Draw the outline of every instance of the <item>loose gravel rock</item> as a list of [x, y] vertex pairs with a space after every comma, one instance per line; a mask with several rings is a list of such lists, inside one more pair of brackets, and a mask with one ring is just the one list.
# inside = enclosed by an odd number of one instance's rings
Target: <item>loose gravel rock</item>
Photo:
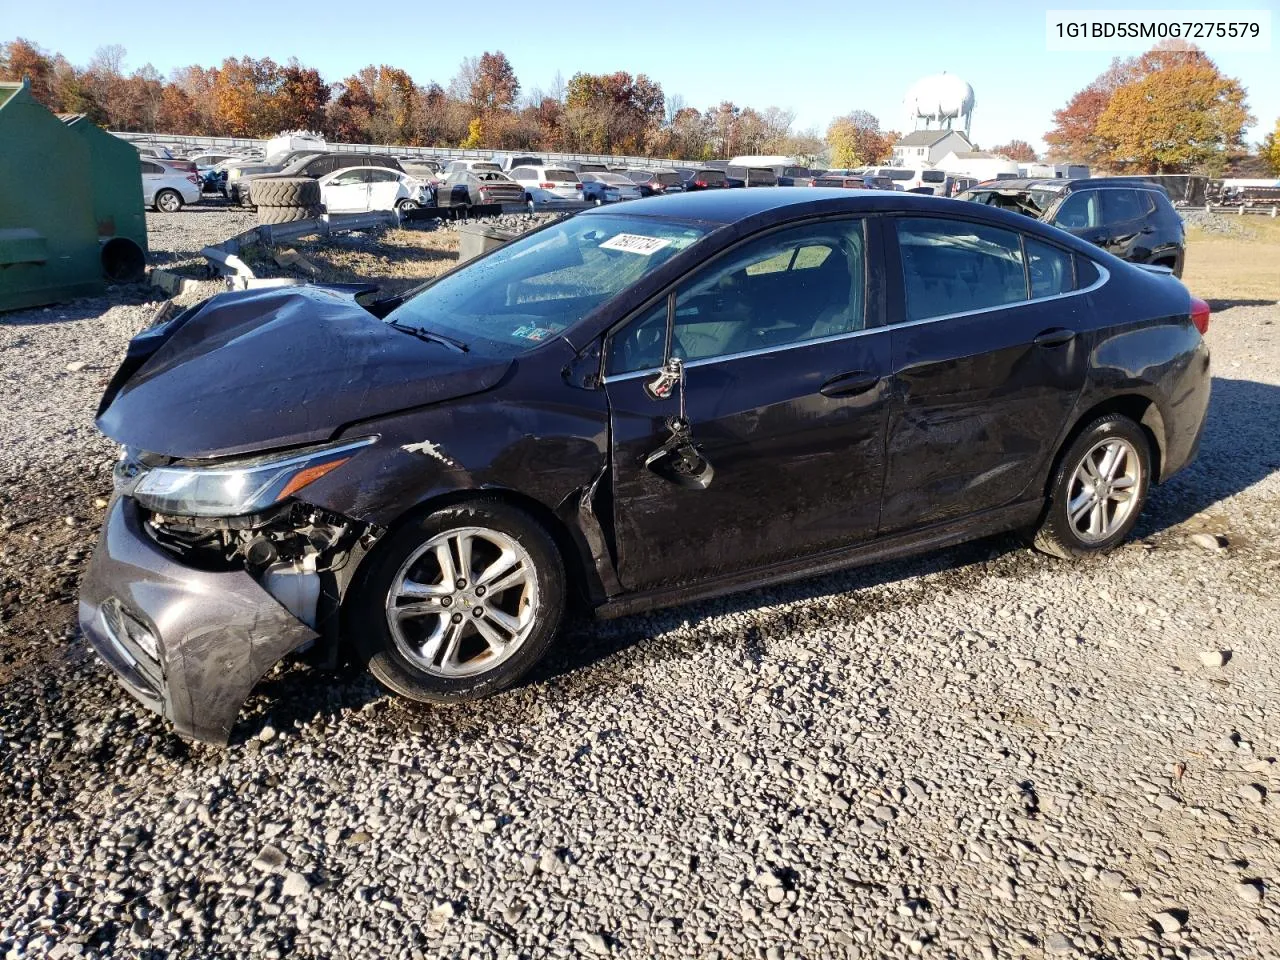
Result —
[[[445, 957], [996, 958], [1036, 956], [1254, 958], [1274, 955], [1280, 912], [1264, 891], [1280, 872], [1280, 827], [1270, 803], [1243, 800], [1242, 786], [1275, 787], [1280, 738], [1280, 607], [1276, 587], [1280, 556], [1280, 306], [1234, 306], [1213, 317], [1214, 399], [1199, 461], [1154, 495], [1132, 543], [1097, 562], [1062, 564], [1003, 536], [916, 559], [623, 620], [575, 625], [530, 682], [481, 703], [424, 708], [390, 698], [361, 674], [279, 667], [248, 706], [229, 751], [185, 742], [127, 697], [76, 636], [74, 596], [107, 496], [112, 447], [92, 430], [96, 400], [129, 338], [158, 306], [149, 290], [125, 288], [101, 299], [0, 317], [0, 560], [0, 957]], [[1228, 536], [1231, 549], [1211, 553], [1190, 542], [1193, 532]], [[1230, 661], [1207, 671], [1199, 653], [1230, 646]]]

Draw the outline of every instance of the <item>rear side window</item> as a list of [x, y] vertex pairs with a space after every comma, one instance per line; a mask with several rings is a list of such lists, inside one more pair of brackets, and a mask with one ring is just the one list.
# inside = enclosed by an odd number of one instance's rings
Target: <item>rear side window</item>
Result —
[[913, 321], [992, 308], [1025, 300], [1027, 296], [1026, 279], [1019, 236], [1014, 232], [965, 221], [924, 218], [898, 219], [896, 226], [904, 280], [906, 321]]
[[1100, 274], [1095, 264], [1089, 258], [1078, 255], [1074, 259], [1075, 263], [1077, 282], [1077, 289], [1087, 289], [1099, 281]]
[[1026, 236], [1024, 243], [1032, 299], [1054, 296], [1072, 291], [1074, 283], [1071, 255], [1061, 249]]
[[1145, 216], [1150, 209], [1147, 205], [1146, 193], [1125, 189], [1101, 190], [1103, 215], [1106, 223], [1113, 223], [1139, 219]]
[[510, 175], [513, 179], [520, 180], [536, 180], [537, 176], [536, 172], [526, 167], [519, 167], [512, 170]]
[[931, 170], [927, 170], [922, 172], [921, 178], [924, 183], [941, 183], [945, 181], [945, 175], [944, 171]]
[[142, 172], [145, 174], [152, 175], [158, 175], [164, 173], [164, 168], [158, 164], [146, 162], [141, 163]]
[[376, 183], [383, 182], [394, 182], [399, 180], [399, 173], [389, 169], [374, 169], [368, 171], [370, 182]]

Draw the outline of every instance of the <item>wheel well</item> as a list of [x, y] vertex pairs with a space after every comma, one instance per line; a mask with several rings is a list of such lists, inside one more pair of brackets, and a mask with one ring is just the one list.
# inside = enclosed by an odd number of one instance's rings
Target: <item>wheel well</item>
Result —
[[1152, 458], [1152, 485], [1159, 482], [1165, 457], [1166, 434], [1162, 416], [1157, 405], [1149, 398], [1135, 393], [1110, 398], [1085, 411], [1077, 420], [1059, 448], [1053, 467], [1046, 482], [1052, 484], [1061, 458], [1087, 425], [1100, 417], [1115, 414], [1123, 415], [1137, 423], [1148, 437]]
[[1176, 265], [1176, 256], [1163, 256], [1152, 261], [1153, 265], [1166, 266], [1171, 268]]

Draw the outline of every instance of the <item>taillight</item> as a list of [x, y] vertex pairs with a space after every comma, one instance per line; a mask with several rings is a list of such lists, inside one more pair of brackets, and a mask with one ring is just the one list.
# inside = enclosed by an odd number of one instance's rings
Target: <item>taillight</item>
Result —
[[574, 184], [575, 189], [580, 190], [584, 189], [583, 188], [583, 184], [580, 182], [578, 182]]
[[544, 182], [539, 184], [540, 188], [546, 190], [550, 190], [554, 188], [555, 184], [550, 182]]
[[702, 180], [695, 180], [693, 185], [700, 187], [707, 187], [707, 182]]
[[186, 179], [194, 185], [199, 185], [200, 181], [199, 177], [193, 174], [187, 176]]
[[1192, 297], [1190, 314], [1193, 323], [1198, 330], [1202, 335], [1206, 335], [1208, 330], [1211, 311], [1209, 304], [1200, 298]]

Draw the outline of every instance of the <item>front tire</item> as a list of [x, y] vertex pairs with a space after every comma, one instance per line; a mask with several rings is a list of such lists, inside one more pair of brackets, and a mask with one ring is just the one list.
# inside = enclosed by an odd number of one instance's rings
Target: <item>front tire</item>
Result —
[[1036, 549], [1064, 559], [1077, 559], [1110, 551], [1129, 536], [1144, 506], [1150, 483], [1152, 459], [1150, 440], [1142, 427], [1126, 416], [1114, 413], [1094, 420], [1079, 433], [1060, 460], [1051, 484], [1048, 506], [1032, 541]]
[[183, 200], [181, 195], [177, 191], [169, 189], [165, 189], [158, 192], [155, 197], [155, 205], [158, 211], [168, 213], [175, 213], [180, 211], [183, 205]]
[[552, 537], [539, 523], [523, 511], [496, 500], [480, 499], [442, 508], [409, 521], [385, 537], [360, 573], [345, 613], [345, 632], [355, 638], [358, 652], [373, 676], [391, 691], [419, 702], [448, 702], [483, 697], [513, 684], [541, 659], [552, 642], [563, 616], [566, 589], [563, 563]]

